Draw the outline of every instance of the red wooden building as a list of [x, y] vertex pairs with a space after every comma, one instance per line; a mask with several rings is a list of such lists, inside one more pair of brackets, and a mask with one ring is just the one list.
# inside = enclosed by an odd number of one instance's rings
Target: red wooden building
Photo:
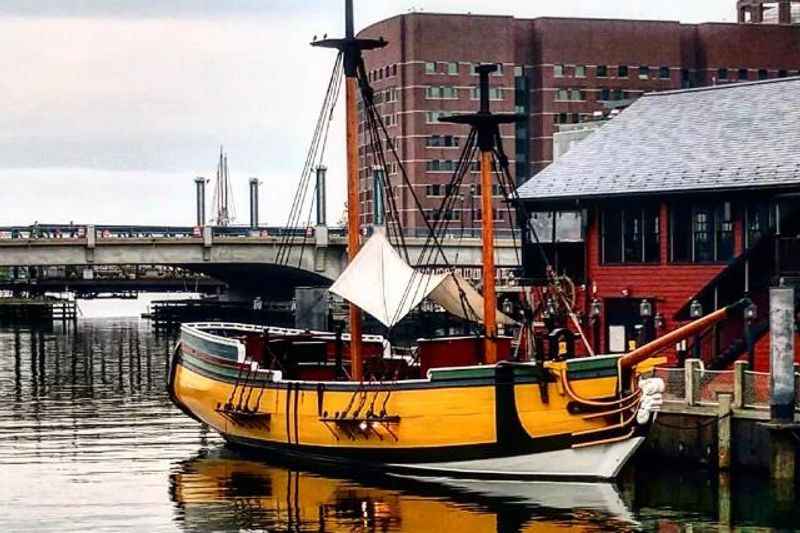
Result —
[[526, 231], [525, 260], [529, 278], [542, 275], [544, 262], [533, 243], [538, 240], [553, 268], [577, 282], [579, 306], [591, 341], [599, 352], [625, 352], [642, 340], [642, 326], [646, 335], [661, 335], [695, 317], [748, 296], [756, 303], [754, 317], [730, 322], [671, 352], [673, 357], [699, 354], [709, 367], [723, 368], [740, 358], [753, 357], [756, 370], [765, 370], [769, 360], [768, 288], [780, 282], [795, 284], [800, 277], [800, 77], [646, 95], [519, 189], [525, 216], [530, 218], [532, 230]]

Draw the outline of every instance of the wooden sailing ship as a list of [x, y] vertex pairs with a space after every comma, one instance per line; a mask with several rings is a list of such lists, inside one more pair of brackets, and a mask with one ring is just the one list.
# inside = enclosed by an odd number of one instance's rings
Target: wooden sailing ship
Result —
[[[348, 171], [348, 231], [350, 264], [331, 290], [350, 302], [350, 333], [339, 334], [225, 323], [184, 324], [171, 366], [169, 389], [173, 402], [188, 414], [220, 433], [229, 443], [296, 458], [420, 475], [443, 474], [470, 477], [529, 477], [606, 479], [615, 477], [644, 440], [661, 401], [663, 382], [646, 377], [665, 359], [656, 357], [661, 350], [710, 326], [736, 311], [736, 306], [723, 309], [625, 355], [546, 359], [534, 346], [533, 312], [525, 313], [522, 325], [498, 311], [495, 293], [494, 232], [491, 215], [483, 217], [483, 295], [454, 272], [433, 275], [410, 267], [380, 230], [363, 245], [359, 222], [357, 129], [359, 95], [368, 114], [372, 100], [361, 51], [385, 46], [385, 41], [355, 38], [352, 20], [352, 0], [346, 0], [347, 30], [345, 39], [319, 41], [313, 44], [337, 49], [346, 80]], [[425, 299], [466, 320], [482, 324], [475, 335], [421, 340], [409, 351], [399, 352], [387, 338], [362, 334], [362, 314], [364, 310], [390, 328]], [[513, 122], [517, 116], [493, 114], [489, 109], [488, 80], [495, 65], [480, 66], [481, 108], [477, 114], [452, 117], [447, 121], [472, 126], [471, 145], [480, 152], [483, 213], [492, 213], [493, 169], [508, 170], [499, 132], [500, 124]], [[522, 332], [517, 338], [499, 336], [498, 323]], [[435, 228], [431, 228], [432, 246], [437, 246]]]

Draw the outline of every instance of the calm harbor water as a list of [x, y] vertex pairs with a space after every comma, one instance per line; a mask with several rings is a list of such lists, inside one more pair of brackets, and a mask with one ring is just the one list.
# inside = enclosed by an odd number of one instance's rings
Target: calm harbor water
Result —
[[722, 478], [705, 471], [679, 473], [674, 469], [631, 468], [619, 484], [500, 483], [353, 477], [345, 472], [313, 471], [293, 465], [274, 464], [227, 449], [220, 438], [180, 413], [169, 401], [164, 388], [172, 339], [154, 337], [145, 321], [115, 319], [81, 321], [75, 330], [0, 327], [0, 531], [367, 531], [508, 532], [550, 530], [618, 531], [641, 530], [678, 531], [728, 531], [732, 527], [800, 529], [800, 513], [795, 502], [775, 493], [768, 483], [750, 478]]

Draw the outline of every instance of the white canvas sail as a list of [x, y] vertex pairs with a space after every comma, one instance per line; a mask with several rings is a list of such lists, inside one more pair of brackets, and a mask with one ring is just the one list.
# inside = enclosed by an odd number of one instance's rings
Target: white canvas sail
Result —
[[[452, 314], [473, 322], [483, 322], [483, 298], [477, 290], [459, 275], [450, 273], [442, 274], [426, 274], [416, 271], [405, 262], [381, 232], [377, 232], [367, 241], [330, 290], [374, 317], [387, 327], [393, 327], [425, 299], [429, 298]], [[506, 325], [515, 324], [512, 319], [498, 311], [497, 322]]]

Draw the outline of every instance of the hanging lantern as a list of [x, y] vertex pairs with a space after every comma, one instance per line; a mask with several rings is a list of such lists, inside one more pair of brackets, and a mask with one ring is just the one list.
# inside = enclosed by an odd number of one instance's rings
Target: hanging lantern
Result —
[[693, 319], [698, 319], [702, 317], [704, 313], [702, 304], [697, 300], [692, 300], [690, 307], [690, 317]]
[[649, 300], [642, 300], [639, 311], [642, 318], [648, 318], [652, 316], [653, 312], [653, 307]]
[[600, 317], [602, 312], [602, 305], [600, 301], [596, 298], [594, 298], [591, 303], [590, 308], [590, 317], [595, 319]]

